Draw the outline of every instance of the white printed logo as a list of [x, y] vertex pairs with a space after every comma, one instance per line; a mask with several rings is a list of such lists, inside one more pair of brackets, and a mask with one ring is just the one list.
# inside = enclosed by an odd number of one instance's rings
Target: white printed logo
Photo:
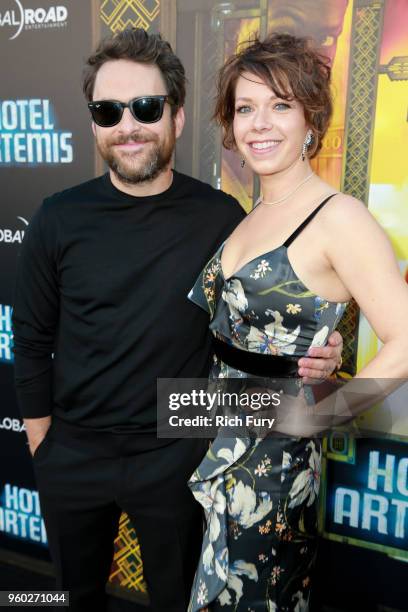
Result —
[[[25, 231], [24, 229], [12, 229], [0, 228], [0, 243], [5, 243], [10, 244], [17, 243], [21, 244], [24, 237]], [[17, 219], [26, 226], [30, 225], [27, 220], [21, 216], [17, 216]]]
[[39, 7], [35, 9], [29, 8], [24, 8], [19, 0], [14, 0], [16, 7], [0, 12], [0, 27], [6, 27], [14, 29], [8, 39], [13, 40], [19, 36], [22, 30], [51, 28], [60, 27], [65, 27], [67, 24], [68, 11], [66, 7], [61, 5], [45, 8]]
[[20, 420], [16, 418], [6, 417], [4, 417], [0, 422], [0, 429], [2, 429], [19, 433], [25, 431], [25, 427], [24, 423]]

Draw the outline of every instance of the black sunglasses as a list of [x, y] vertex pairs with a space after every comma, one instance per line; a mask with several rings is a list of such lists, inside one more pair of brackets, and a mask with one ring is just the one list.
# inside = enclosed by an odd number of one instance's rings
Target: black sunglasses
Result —
[[110, 100], [93, 101], [88, 103], [88, 107], [91, 113], [93, 121], [98, 125], [102, 127], [111, 127], [118, 124], [121, 120], [123, 115], [124, 109], [128, 108], [135, 119], [142, 123], [153, 123], [158, 121], [162, 118], [165, 102], [170, 100], [168, 95], [156, 95], [152, 96], [144, 96], [135, 98], [126, 103]]

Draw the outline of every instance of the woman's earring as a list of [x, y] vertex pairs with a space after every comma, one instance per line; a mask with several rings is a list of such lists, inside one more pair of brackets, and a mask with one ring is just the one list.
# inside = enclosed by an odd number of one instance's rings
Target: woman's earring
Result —
[[302, 161], [305, 161], [307, 151], [311, 145], [313, 141], [313, 134], [312, 130], [308, 130], [302, 148]]
[[243, 158], [240, 163], [242, 169], [244, 167], [246, 162], [244, 158]]

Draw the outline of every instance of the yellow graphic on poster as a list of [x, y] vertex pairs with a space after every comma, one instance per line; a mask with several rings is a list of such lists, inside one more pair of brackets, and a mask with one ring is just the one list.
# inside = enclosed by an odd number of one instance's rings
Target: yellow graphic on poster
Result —
[[118, 582], [120, 586], [146, 592], [146, 587], [143, 576], [143, 570], [140, 547], [134, 530], [127, 515], [123, 513], [121, 516], [119, 526], [119, 533], [115, 541], [115, 549], [110, 579], [112, 583]]
[[[370, 173], [369, 208], [390, 237], [402, 274], [408, 283], [408, 177], [406, 159], [406, 153], [408, 145], [408, 122], [407, 111], [408, 89], [408, 41], [406, 33], [406, 25], [408, 17], [408, 6], [404, 0], [394, 0], [386, 5], [380, 55], [375, 119]], [[359, 334], [357, 367], [360, 368], [375, 356], [381, 345], [365, 318], [361, 314]], [[382, 431], [380, 413], [374, 410], [364, 416], [364, 424], [371, 429]], [[390, 433], [401, 435], [408, 435], [408, 418], [403, 419], [399, 418], [394, 421]]]

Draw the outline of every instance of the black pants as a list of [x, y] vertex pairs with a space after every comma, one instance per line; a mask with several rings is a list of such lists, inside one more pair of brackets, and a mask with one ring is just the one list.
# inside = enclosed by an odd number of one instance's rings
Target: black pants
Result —
[[51, 556], [55, 566], [58, 589], [70, 591], [70, 612], [87, 612], [91, 609], [105, 610], [105, 585], [110, 572], [113, 552], [113, 542], [118, 530], [118, 521], [122, 510], [127, 513], [135, 529], [140, 544], [145, 579], [147, 583], [152, 611], [157, 612], [186, 612], [192, 583], [199, 556], [202, 538], [202, 518], [201, 509], [187, 487], [187, 480], [200, 462], [207, 448], [205, 441], [192, 439], [159, 441], [165, 445], [157, 446], [158, 440], [132, 434], [117, 434], [85, 430], [54, 418], [46, 437], [36, 451], [33, 459], [42, 512], [46, 527]]

